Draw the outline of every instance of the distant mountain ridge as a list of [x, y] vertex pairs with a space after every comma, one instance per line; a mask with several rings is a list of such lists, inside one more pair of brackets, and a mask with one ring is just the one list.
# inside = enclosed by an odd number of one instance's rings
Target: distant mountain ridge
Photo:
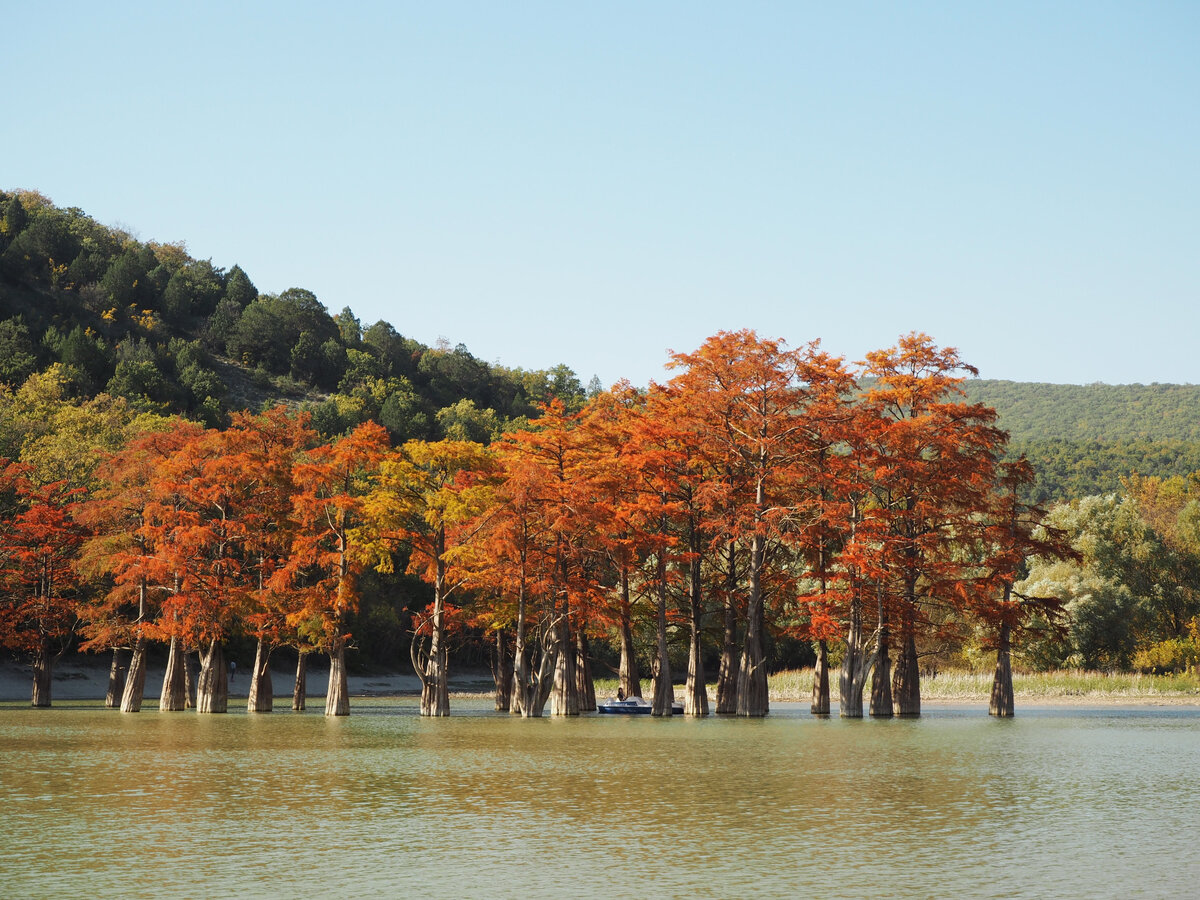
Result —
[[1179, 384], [1077, 385], [978, 379], [970, 379], [963, 384], [971, 401], [987, 404], [997, 410], [1000, 425], [1010, 432], [1014, 441], [1056, 441], [1109, 443], [1177, 441], [1200, 442], [1200, 384]]

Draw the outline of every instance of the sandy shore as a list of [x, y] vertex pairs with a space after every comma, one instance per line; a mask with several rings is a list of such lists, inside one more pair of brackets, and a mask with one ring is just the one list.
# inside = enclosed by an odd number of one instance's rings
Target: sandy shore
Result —
[[[65, 661], [55, 667], [52, 690], [52, 701], [104, 700], [107, 691], [109, 671], [108, 664], [98, 659]], [[349, 689], [352, 697], [420, 695], [420, 683], [416, 675], [411, 673], [349, 675]], [[30, 668], [11, 661], [5, 661], [0, 664], [0, 701], [29, 701], [31, 697], [32, 675]], [[457, 694], [476, 694], [492, 691], [491, 673], [471, 671], [460, 673], [451, 679], [451, 691]], [[310, 664], [307, 675], [307, 697], [312, 698], [325, 696], [329, 670]], [[272, 668], [272, 683], [277, 700], [291, 699], [295, 674], [293, 668], [285, 671]], [[164, 673], [163, 666], [150, 666], [147, 670], [145, 697], [147, 701], [156, 701], [160, 693]], [[230, 683], [230, 697], [245, 697], [249, 687], [249, 675], [239, 671]]]

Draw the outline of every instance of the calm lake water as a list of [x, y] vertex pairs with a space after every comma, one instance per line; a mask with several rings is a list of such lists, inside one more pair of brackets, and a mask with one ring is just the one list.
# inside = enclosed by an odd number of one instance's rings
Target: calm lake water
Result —
[[1200, 889], [1200, 709], [1024, 709], [1011, 721], [993, 721], [978, 708], [934, 708], [917, 721], [818, 720], [799, 705], [777, 705], [766, 721], [604, 718], [517, 720], [491, 712], [487, 703], [456, 701], [451, 719], [422, 720], [413, 700], [357, 700], [349, 719], [327, 720], [321, 713], [205, 716], [149, 710], [130, 716], [83, 704], [42, 710], [0, 706], [0, 895], [7, 897], [121, 896], [674, 897], [1196, 897]]

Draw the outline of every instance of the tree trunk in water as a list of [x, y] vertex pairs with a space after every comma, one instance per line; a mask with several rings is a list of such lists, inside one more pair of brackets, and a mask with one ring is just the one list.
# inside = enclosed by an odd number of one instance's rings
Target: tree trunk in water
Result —
[[828, 650], [826, 641], [822, 639], [817, 642], [812, 699], [810, 712], [815, 715], [828, 716], [830, 712], [830, 692], [828, 668]]
[[996, 666], [989, 707], [989, 714], [998, 717], [1013, 717], [1015, 713], [1015, 698], [1012, 678], [1011, 657], [1011, 629], [1008, 623], [1002, 623], [1000, 630]]
[[182, 663], [184, 683], [184, 706], [189, 710], [197, 707], [197, 679], [194, 673], [190, 651], [182, 650]]
[[170, 643], [168, 659], [160, 699], [159, 707], [160, 711], [177, 711], [185, 709], [187, 696], [185, 681], [185, 654], [180, 650], [178, 640], [172, 636]]
[[761, 537], [756, 534], [752, 539], [750, 569], [750, 594], [747, 616], [747, 628], [738, 675], [737, 706], [737, 715], [743, 717], [763, 717], [769, 713], [769, 702], [767, 686], [767, 675], [763, 651], [764, 629], [765, 625], [763, 600], [760, 577], [763, 563], [763, 549]]
[[921, 715], [919, 662], [915, 642], [915, 636], [910, 628], [906, 628], [907, 633], [904, 638], [904, 644], [900, 657], [897, 661], [894, 678], [894, 691], [900, 716], [915, 717]]
[[335, 647], [329, 652], [330, 662], [329, 679], [326, 697], [325, 716], [348, 716], [350, 711], [349, 703], [347, 674], [345, 666], [345, 650], [343, 641], [338, 637]]
[[37, 708], [47, 708], [51, 706], [53, 659], [50, 649], [48, 639], [43, 638], [33, 663], [33, 678], [31, 696], [31, 706]]
[[431, 642], [426, 667], [426, 677], [423, 681], [423, 686], [420, 710], [422, 716], [446, 717], [450, 714], [448, 687], [448, 658], [444, 602], [445, 564], [442, 556], [444, 545], [444, 532], [440, 531], [437, 545], [435, 595]]
[[143, 700], [146, 675], [145, 642], [140, 635], [136, 640], [124, 686], [120, 703], [121, 712], [140, 712]]
[[709, 709], [701, 644], [702, 625], [701, 557], [698, 552], [689, 566], [689, 578], [690, 624], [688, 667], [684, 703], [684, 715], [701, 717], [709, 715]]
[[197, 712], [203, 714], [226, 713], [228, 705], [228, 672], [220, 640], [212, 639], [207, 653], [201, 652], [201, 669], [197, 684]]
[[839, 713], [842, 718], [863, 718], [863, 692], [867, 679], [873, 671], [878, 655], [878, 642], [875, 651], [870, 658], [866, 657], [862, 634], [862, 604], [857, 587], [852, 587], [852, 594], [850, 606], [850, 620], [846, 643], [846, 647], [839, 679]]
[[580, 711], [595, 711], [597, 707], [594, 681], [590, 664], [590, 651], [586, 635], [581, 627], [576, 633], [576, 643], [575, 647], [576, 659], [576, 677]]
[[890, 637], [888, 626], [880, 606], [880, 626], [877, 643], [876, 662], [873, 672], [871, 686], [870, 715], [877, 718], [886, 718], [894, 716], [894, 710], [891, 680]]
[[572, 648], [571, 631], [568, 620], [568, 614], [564, 611], [555, 627], [554, 650], [556, 658], [551, 711], [553, 716], [578, 716], [580, 711], [575, 670], [575, 655]]
[[127, 668], [122, 664], [121, 651], [114, 647], [105, 701], [105, 708], [120, 708], [127, 678]]
[[673, 716], [674, 695], [666, 637], [666, 582], [665, 565], [662, 561], [660, 550], [657, 599], [656, 646], [656, 658], [654, 692], [651, 716]]
[[514, 678], [514, 669], [513, 660], [507, 650], [505, 638], [505, 631], [501, 629], [496, 632], [496, 639], [492, 662], [492, 671], [495, 688], [495, 711], [509, 711], [511, 706], [512, 689]]
[[641, 697], [642, 691], [639, 668], [632, 633], [629, 591], [628, 573], [623, 567], [621, 575], [621, 602], [619, 688], [626, 698]]
[[269, 664], [269, 658], [270, 652], [263, 640], [259, 639], [257, 645], [254, 666], [251, 676], [247, 702], [247, 712], [264, 713], [273, 711], [273, 684]]
[[292, 709], [296, 711], [304, 711], [306, 707], [306, 690], [307, 652], [299, 650], [294, 685]]
[[735, 546], [731, 541], [727, 551], [727, 566], [724, 605], [724, 630], [717, 685], [717, 704], [716, 711], [718, 715], [731, 715], [737, 712], [737, 687], [738, 669], [736, 653], [737, 633], [737, 612], [734, 593], [736, 589]]

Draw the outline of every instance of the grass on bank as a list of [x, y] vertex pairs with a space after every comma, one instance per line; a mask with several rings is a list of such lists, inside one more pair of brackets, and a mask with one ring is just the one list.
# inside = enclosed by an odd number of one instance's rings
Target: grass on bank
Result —
[[[1131, 673], [1109, 673], [1074, 669], [1031, 673], [1013, 673], [1014, 689], [1017, 698], [1034, 699], [1075, 698], [1112, 699], [1200, 698], [1200, 676], [1196, 672], [1162, 675]], [[966, 670], [942, 670], [932, 677], [923, 674], [921, 681], [921, 698], [931, 700], [979, 700], [986, 703], [990, 695], [993, 678], [992, 672], [973, 672]], [[784, 670], [768, 677], [770, 700], [777, 702], [804, 701], [811, 699], [813, 669]], [[615, 696], [618, 685], [617, 679], [596, 679], [596, 692], [599, 697]], [[836, 702], [837, 688], [837, 671], [832, 671], [830, 679], [831, 693]], [[653, 696], [653, 682], [643, 679], [643, 695], [649, 698]], [[710, 703], [715, 699], [715, 684], [708, 684]], [[678, 700], [680, 688], [677, 684], [676, 692]]]

